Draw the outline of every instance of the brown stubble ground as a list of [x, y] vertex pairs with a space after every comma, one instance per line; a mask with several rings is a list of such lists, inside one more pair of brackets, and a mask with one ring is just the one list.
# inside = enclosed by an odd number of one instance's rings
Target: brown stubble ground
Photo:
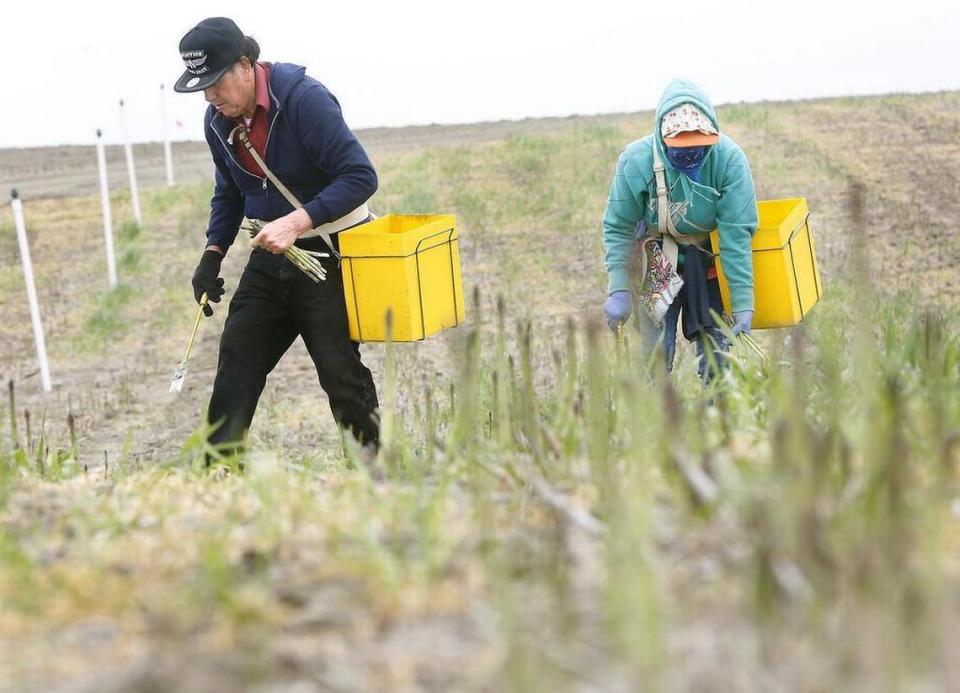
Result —
[[[183, 393], [166, 393], [167, 378], [179, 359], [190, 328], [189, 280], [205, 220], [201, 193], [189, 201], [150, 205], [150, 189], [145, 192], [146, 228], [140, 238], [141, 270], [124, 280], [135, 294], [123, 311], [125, 326], [94, 349], [76, 348], [92, 299], [106, 286], [98, 199], [94, 196], [28, 201], [26, 212], [54, 380], [60, 384], [52, 395], [39, 396], [26, 308], [10, 220], [5, 223], [5, 262], [0, 279], [4, 297], [3, 370], [20, 385], [20, 406], [30, 408], [36, 420], [45, 409], [55, 434], [71, 409], [78, 416], [87, 438], [84, 448], [117, 459], [127, 438], [134, 457], [158, 460], [170, 455], [201, 416], [216, 363], [216, 347], [226, 306], [202, 326]], [[853, 263], [868, 263], [875, 283], [883, 289], [913, 288], [926, 301], [954, 305], [960, 292], [960, 235], [953, 233], [960, 215], [960, 193], [955, 165], [960, 158], [957, 93], [897, 96], [722, 107], [720, 124], [749, 154], [760, 199], [803, 195], [809, 199], [824, 282], [843, 277]], [[652, 115], [647, 114], [369, 131], [365, 141], [382, 174], [381, 191], [372, 206], [379, 212], [402, 210], [406, 197], [391, 190], [391, 174], [426, 156], [422, 183], [435, 191], [437, 210], [459, 212], [457, 194], [476, 188], [487, 206], [515, 205], [519, 213], [498, 215], [492, 223], [480, 214], [459, 214], [465, 286], [480, 288], [489, 317], [495, 295], [504, 294], [514, 317], [534, 318], [545, 333], [558, 335], [565, 320], [596, 317], [603, 281], [598, 221], [615, 155], [611, 141], [627, 142], [646, 133]], [[305, 349], [299, 340], [270, 378], [254, 433], [262, 443], [303, 451], [335, 444], [335, 432]], [[451, 335], [397, 348], [401, 373], [445, 375]], [[866, 191], [868, 257], [850, 257], [849, 189], [852, 182], [862, 182]], [[496, 151], [524, 137], [556, 144], [546, 155], [549, 169], [514, 170], [507, 160], [514, 150]], [[22, 166], [26, 179], [47, 180], [59, 150], [40, 150], [47, 163], [23, 165], [23, 149], [1, 153]], [[524, 207], [549, 177], [593, 189], [566, 200], [562, 184], [543, 193], [541, 203]], [[235, 287], [247, 252], [239, 239], [223, 270], [228, 289]], [[96, 180], [85, 158], [71, 148], [62, 169]], [[200, 176], [202, 145], [183, 145], [188, 175]], [[379, 383], [382, 375], [382, 346], [368, 345], [363, 349]], [[115, 228], [130, 218], [128, 195], [115, 194]], [[592, 176], [567, 179], [564, 172], [585, 165], [578, 157], [607, 157], [589, 162]], [[454, 176], [442, 167], [450, 151], [468, 164]], [[595, 135], [582, 129], [607, 128], [600, 144], [580, 147]]]
[[[121, 279], [135, 294], [123, 311], [124, 327], [93, 348], [76, 348], [97, 297], [107, 288], [99, 200], [95, 197], [28, 200], [25, 208], [54, 382], [60, 384], [51, 395], [40, 395], [34, 361], [28, 311], [16, 298], [23, 285], [18, 266], [10, 262], [3, 268], [10, 319], [5, 322], [4, 371], [19, 384], [18, 405], [30, 409], [35, 420], [45, 409], [53, 439], [62, 439], [67, 412], [73, 411], [85, 436], [83, 448], [92, 452], [90, 463], [101, 464], [104, 454], [116, 461], [126, 447], [137, 460], [168, 458], [202, 417], [216, 365], [216, 350], [226, 309], [218, 305], [214, 318], [202, 324], [182, 394], [167, 393], [168, 379], [182, 354], [195, 312], [191, 306], [189, 281], [200, 245], [207, 212], [191, 203], [150, 204], [151, 194], [163, 196], [163, 190], [146, 188], [142, 196], [146, 224], [138, 242], [143, 259], [140, 271]], [[304, 452], [337, 444], [337, 435], [304, 345], [298, 340], [270, 377], [253, 434], [262, 443]], [[547, 228], [484, 228], [483, 233], [472, 234], [470, 222], [460, 221], [465, 287], [480, 287], [488, 298], [519, 281], [525, 258], [535, 257], [540, 246], [562, 249], [571, 276], [597, 269], [583, 262], [584, 251], [594, 254], [599, 244], [593, 234], [554, 234]], [[552, 134], [585, 119], [553, 119], [449, 128], [415, 128], [412, 133], [388, 131], [368, 146], [379, 169], [388, 162], [402, 170], [406, 159], [455, 147], [471, 158], [483, 149], [462, 136], [493, 146], [518, 132]], [[457, 334], [446, 334], [420, 345], [397, 345], [400, 373], [426, 373], [438, 378], [447, 373], [445, 359]], [[558, 325], [567, 315], [581, 316], [582, 310], [570, 311], [571, 298], [548, 297], [532, 305], [527, 288], [518, 304], [526, 315], [548, 315]], [[229, 297], [237, 283], [249, 250], [239, 237], [223, 268]], [[132, 217], [127, 193], [114, 194], [114, 232]], [[382, 346], [366, 345], [363, 351], [378, 383], [382, 381]], [[390, 177], [381, 175], [381, 193], [372, 206], [380, 213], [391, 208]], [[477, 175], [488, 184], [501, 173], [487, 170]], [[438, 131], [436, 149], [424, 147], [434, 129]], [[537, 290], [552, 286], [552, 276], [536, 283]], [[482, 168], [482, 155], [473, 167]]]
[[[183, 393], [171, 396], [166, 389], [195, 314], [188, 283], [201, 243], [205, 209], [194, 200], [147, 204], [146, 228], [139, 238], [140, 269], [123, 277], [133, 296], [120, 312], [124, 324], [91, 347], [82, 340], [86, 322], [106, 285], [98, 199], [87, 197], [27, 201], [27, 215], [56, 388], [52, 395], [39, 394], [27, 311], [13, 243], [5, 230], [0, 281], [4, 318], [0, 327], [3, 372], [17, 381], [19, 407], [31, 409], [35, 423], [46, 409], [53, 440], [63, 440], [67, 412], [79, 416], [82, 457], [97, 471], [105, 450], [110, 461], [145, 465], [169, 458], [200, 420], [212, 380], [225, 305], [202, 328]], [[465, 288], [479, 287], [484, 323], [493, 321], [495, 296], [507, 297], [509, 318], [533, 318], [542, 338], [560, 342], [565, 320], [595, 318], [604, 294], [598, 223], [616, 154], [623, 145], [649, 131], [650, 113], [625, 116], [418, 130], [377, 135], [396, 143], [368, 145], [383, 176], [375, 211], [415, 211], [403, 172], [413, 169], [434, 195], [432, 210], [458, 212]], [[748, 152], [761, 198], [803, 195], [809, 198], [824, 280], [828, 284], [842, 278], [852, 262], [848, 192], [851, 179], [866, 185], [869, 263], [877, 285], [902, 288], [921, 275], [917, 288], [924, 301], [955, 305], [960, 291], [955, 268], [958, 260], [956, 179], [958, 94], [941, 94], [721, 108], [721, 124]], [[409, 681], [413, 671], [435, 670], [437, 690], [465, 659], [475, 662], [478, 680], [502, 664], [504, 653], [485, 634], [483, 612], [463, 618], [390, 619], [357, 581], [330, 576], [292, 592], [282, 638], [264, 647], [271, 666], [287, 662], [291, 671], [309, 671], [335, 689]], [[85, 670], [84, 690], [163, 687], [229, 689], [252, 663], [232, 655], [231, 632], [212, 626], [184, 644], [176, 624], [170, 625], [171, 641], [119, 637], [116, 623], [69, 626], [46, 643], [64, 659], [50, 665], [50, 673]], [[299, 340], [270, 377], [253, 431], [254, 447], [297, 458], [338, 446], [337, 435], [305, 349]], [[678, 685], [709, 690], [711, 674], [744, 652], [736, 640], [751, 638], [738, 614], [712, 614], [730, 624], [722, 643], [697, 620], [671, 634], [673, 654], [690, 650], [689, 667], [676, 674]], [[452, 331], [421, 344], [397, 346], [402, 408], [413, 407], [425, 383], [443, 387], [461, 333]], [[694, 585], [715, 567], [696, 563], [698, 536], [676, 538], [677, 579]], [[89, 480], [77, 480], [40, 498], [15, 501], [44, 513], [90, 493]], [[198, 523], [216, 522], [217, 490], [182, 488], [183, 495], [197, 493]], [[546, 165], [514, 166], [511, 160], [524, 154], [523, 137], [547, 143]], [[502, 211], [485, 218], [457, 196], [464, 188], [473, 189]], [[224, 270], [228, 289], [235, 288], [246, 252], [240, 243], [232, 249]], [[363, 353], [379, 384], [383, 376], [383, 346], [366, 345]], [[569, 668], [598, 672], [609, 663], [585, 650]], [[735, 690], [777, 690], [780, 681], [730, 681]], [[157, 562], [148, 547], [131, 562], [148, 571]], [[113, 209], [118, 222], [129, 217], [129, 203], [120, 193]], [[91, 663], [111, 668], [122, 661], [119, 672], [92, 675]], [[272, 586], [280, 591], [297, 576], [276, 575]], [[153, 619], [177, 618], [174, 607], [149, 614]], [[445, 168], [446, 162], [459, 156], [464, 166]], [[307, 551], [298, 560], [324, 562]], [[814, 658], [800, 655], [793, 661], [813, 665]], [[317, 494], [328, 491], [328, 480], [319, 480]], [[549, 347], [541, 346], [537, 358], [549, 358]], [[938, 216], [925, 212], [935, 199]], [[547, 190], [547, 179], [563, 183]]]

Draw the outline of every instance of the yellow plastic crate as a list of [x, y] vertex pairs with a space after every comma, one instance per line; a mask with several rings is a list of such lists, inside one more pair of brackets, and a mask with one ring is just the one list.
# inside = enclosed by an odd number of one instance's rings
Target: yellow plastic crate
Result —
[[[755, 307], [753, 321], [753, 329], [784, 327], [799, 324], [822, 296], [822, 287], [816, 259], [815, 245], [810, 227], [808, 206], [805, 198], [758, 201], [759, 225], [752, 243]], [[716, 264], [724, 308], [727, 313], [731, 312], [730, 292], [718, 254]], [[714, 230], [710, 236], [713, 253], [719, 253], [719, 236]]]
[[386, 311], [393, 310], [393, 340], [398, 341], [418, 341], [445, 328], [458, 326], [465, 318], [461, 273], [455, 217], [451, 215], [404, 215], [390, 214], [340, 233], [339, 238], [347, 312], [351, 339], [365, 342], [386, 341]]

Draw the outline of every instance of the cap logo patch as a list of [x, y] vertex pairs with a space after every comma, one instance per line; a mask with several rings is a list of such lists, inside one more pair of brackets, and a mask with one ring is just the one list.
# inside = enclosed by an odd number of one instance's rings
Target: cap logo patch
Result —
[[181, 55], [187, 69], [192, 74], [199, 75], [209, 71], [209, 67], [205, 65], [208, 58], [206, 51], [202, 50], [185, 51]]
[[195, 86], [199, 83], [200, 79], [199, 77], [193, 77], [185, 84], [186, 88], [191, 88]]

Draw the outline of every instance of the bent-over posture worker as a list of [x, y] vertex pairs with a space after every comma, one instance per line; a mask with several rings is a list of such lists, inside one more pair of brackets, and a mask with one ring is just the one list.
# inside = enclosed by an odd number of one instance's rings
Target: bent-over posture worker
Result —
[[[366, 203], [377, 189], [377, 175], [365, 151], [345, 123], [337, 100], [324, 86], [295, 64], [258, 62], [259, 46], [228, 18], [208, 18], [185, 34], [179, 46], [186, 70], [174, 87], [177, 92], [203, 92], [208, 105], [203, 126], [217, 174], [204, 252], [191, 282], [198, 303], [204, 293], [216, 304], [224, 293], [220, 265], [244, 217], [267, 222], [250, 243], [254, 248], [230, 304], [220, 345], [219, 360], [207, 420], [216, 426], [210, 443], [240, 445], [249, 427], [267, 376], [298, 335], [303, 337], [336, 420], [363, 444], [375, 449], [379, 438], [377, 395], [371, 373], [361, 362], [358, 345], [349, 338], [340, 265], [320, 234], [327, 233], [336, 248], [336, 233], [370, 219]], [[316, 283], [282, 254], [294, 244], [308, 251], [328, 254], [320, 260], [326, 271], [326, 280]], [[237, 128], [241, 128], [264, 164], [304, 205], [296, 211], [241, 142]]]
[[[653, 133], [629, 145], [618, 160], [603, 220], [608, 293], [603, 312], [611, 329], [617, 330], [634, 312], [631, 272], [653, 278], [652, 296], [650, 282], [640, 289], [636, 323], [649, 350], [661, 339], [668, 372], [673, 368], [678, 322], [688, 340], [696, 342], [701, 378], [710, 379], [710, 362], [720, 363], [729, 344], [710, 313], [723, 314], [718, 280], [707, 234], [716, 227], [719, 234], [719, 254], [731, 293], [734, 334], [750, 331], [754, 306], [751, 244], [758, 222], [754, 184], [745, 153], [732, 139], [721, 133], [714, 108], [704, 93], [689, 81], [675, 80], [665, 89], [657, 109]], [[677, 253], [665, 260], [682, 279], [682, 286], [674, 295], [662, 264], [656, 264], [672, 242]], [[634, 254], [636, 246], [648, 249], [638, 269]], [[643, 243], [656, 238], [653, 247]]]

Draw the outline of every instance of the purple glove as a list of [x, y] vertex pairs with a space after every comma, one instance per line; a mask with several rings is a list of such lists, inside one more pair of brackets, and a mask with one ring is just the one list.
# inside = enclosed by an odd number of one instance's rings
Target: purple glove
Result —
[[617, 332], [619, 325], [626, 322], [630, 316], [632, 311], [632, 295], [630, 291], [626, 290], [619, 290], [611, 293], [605, 302], [603, 308], [606, 320], [611, 330]]
[[748, 334], [751, 332], [751, 328], [753, 316], [753, 312], [752, 310], [733, 312], [733, 324], [731, 330], [733, 335]]

